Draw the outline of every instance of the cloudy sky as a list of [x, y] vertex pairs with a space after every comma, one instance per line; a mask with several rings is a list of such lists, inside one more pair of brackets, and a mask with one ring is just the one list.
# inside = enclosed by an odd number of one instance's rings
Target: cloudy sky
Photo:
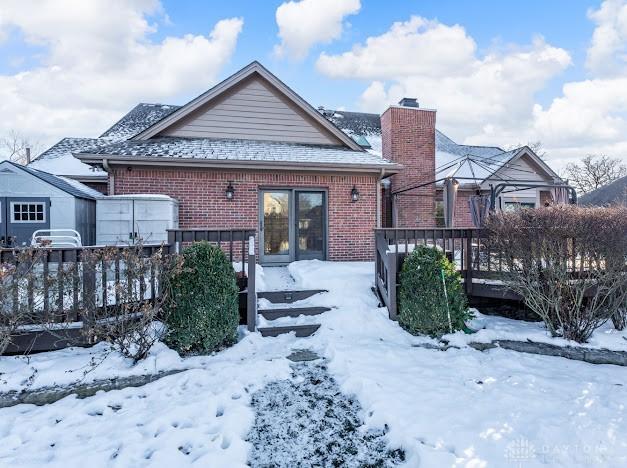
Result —
[[46, 146], [65, 136], [97, 136], [139, 101], [181, 104], [253, 60], [259, 60], [315, 106], [380, 112], [403, 96], [417, 97], [422, 107], [437, 108], [438, 127], [458, 142], [507, 146], [541, 140], [551, 162], [557, 167], [591, 152], [627, 159], [627, 0], [528, 0], [524, 2], [435, 0], [304, 0], [287, 2], [264, 0], [195, 1], [181, 0], [1, 0], [0, 13], [0, 136], [14, 130]]

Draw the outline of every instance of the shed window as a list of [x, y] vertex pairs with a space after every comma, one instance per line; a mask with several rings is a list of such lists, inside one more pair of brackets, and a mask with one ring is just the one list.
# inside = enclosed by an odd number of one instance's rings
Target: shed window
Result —
[[45, 222], [45, 208], [44, 203], [24, 203], [17, 202], [11, 203], [12, 207], [12, 221], [16, 223], [30, 222], [34, 223]]

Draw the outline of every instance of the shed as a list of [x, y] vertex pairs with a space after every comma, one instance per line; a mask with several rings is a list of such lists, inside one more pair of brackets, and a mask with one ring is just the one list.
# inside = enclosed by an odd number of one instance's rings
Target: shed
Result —
[[8, 161], [0, 161], [0, 246], [5, 247], [20, 246], [29, 244], [33, 232], [39, 229], [72, 229], [78, 231], [81, 236], [83, 245], [94, 245], [96, 238], [96, 200], [101, 194], [77, 181], [58, 176]]

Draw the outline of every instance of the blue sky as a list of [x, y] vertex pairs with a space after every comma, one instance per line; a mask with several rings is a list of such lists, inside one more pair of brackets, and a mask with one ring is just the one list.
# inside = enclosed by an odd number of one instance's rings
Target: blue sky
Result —
[[47, 146], [64, 136], [97, 136], [137, 102], [184, 103], [253, 60], [259, 60], [313, 105], [379, 113], [403, 96], [417, 97], [422, 106], [438, 109], [438, 126], [458, 142], [507, 146], [540, 140], [557, 166], [592, 152], [627, 157], [627, 0], [432, 1], [318, 0], [269, 1], [107, 0], [4, 0], [0, 5], [0, 112], [7, 117], [0, 124], [0, 135], [14, 130]]
[[218, 19], [241, 15], [245, 22], [233, 59], [221, 75], [227, 76], [254, 59], [263, 63], [313, 104], [352, 109], [365, 86], [362, 80], [329, 80], [315, 71], [315, 62], [320, 51], [328, 51], [338, 53], [351, 48], [354, 43], [363, 42], [367, 37], [384, 33], [394, 21], [403, 21], [414, 15], [437, 19], [445, 24], [461, 24], [476, 41], [480, 50], [489, 50], [495, 47], [505, 47], [510, 43], [523, 44], [530, 42], [535, 35], [542, 35], [549, 43], [570, 50], [575, 63], [538, 95], [541, 102], [547, 103], [560, 89], [563, 82], [585, 77], [584, 62], [586, 51], [594, 26], [585, 15], [589, 9], [598, 7], [601, 1], [583, 0], [528, 0], [521, 2], [486, 0], [469, 1], [453, 0], [363, 0], [360, 14], [347, 18], [350, 25], [340, 39], [330, 44], [316, 45], [307, 59], [302, 61], [280, 60], [273, 56], [272, 50], [277, 41], [276, 8], [283, 2], [266, 0], [262, 1], [247, 0], [213, 1], [208, 2], [167, 0], [162, 2], [172, 24], [162, 25], [156, 36], [191, 34], [204, 34]]

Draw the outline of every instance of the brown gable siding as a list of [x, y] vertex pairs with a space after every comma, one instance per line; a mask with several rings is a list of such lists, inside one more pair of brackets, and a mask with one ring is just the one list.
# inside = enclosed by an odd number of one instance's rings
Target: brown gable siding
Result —
[[306, 115], [295, 105], [287, 100], [281, 93], [258, 76], [253, 76], [213, 102], [209, 103], [178, 123], [164, 130], [160, 135], [165, 136], [207, 138], [228, 138], [287, 142], [326, 145], [341, 145], [340, 141]]

